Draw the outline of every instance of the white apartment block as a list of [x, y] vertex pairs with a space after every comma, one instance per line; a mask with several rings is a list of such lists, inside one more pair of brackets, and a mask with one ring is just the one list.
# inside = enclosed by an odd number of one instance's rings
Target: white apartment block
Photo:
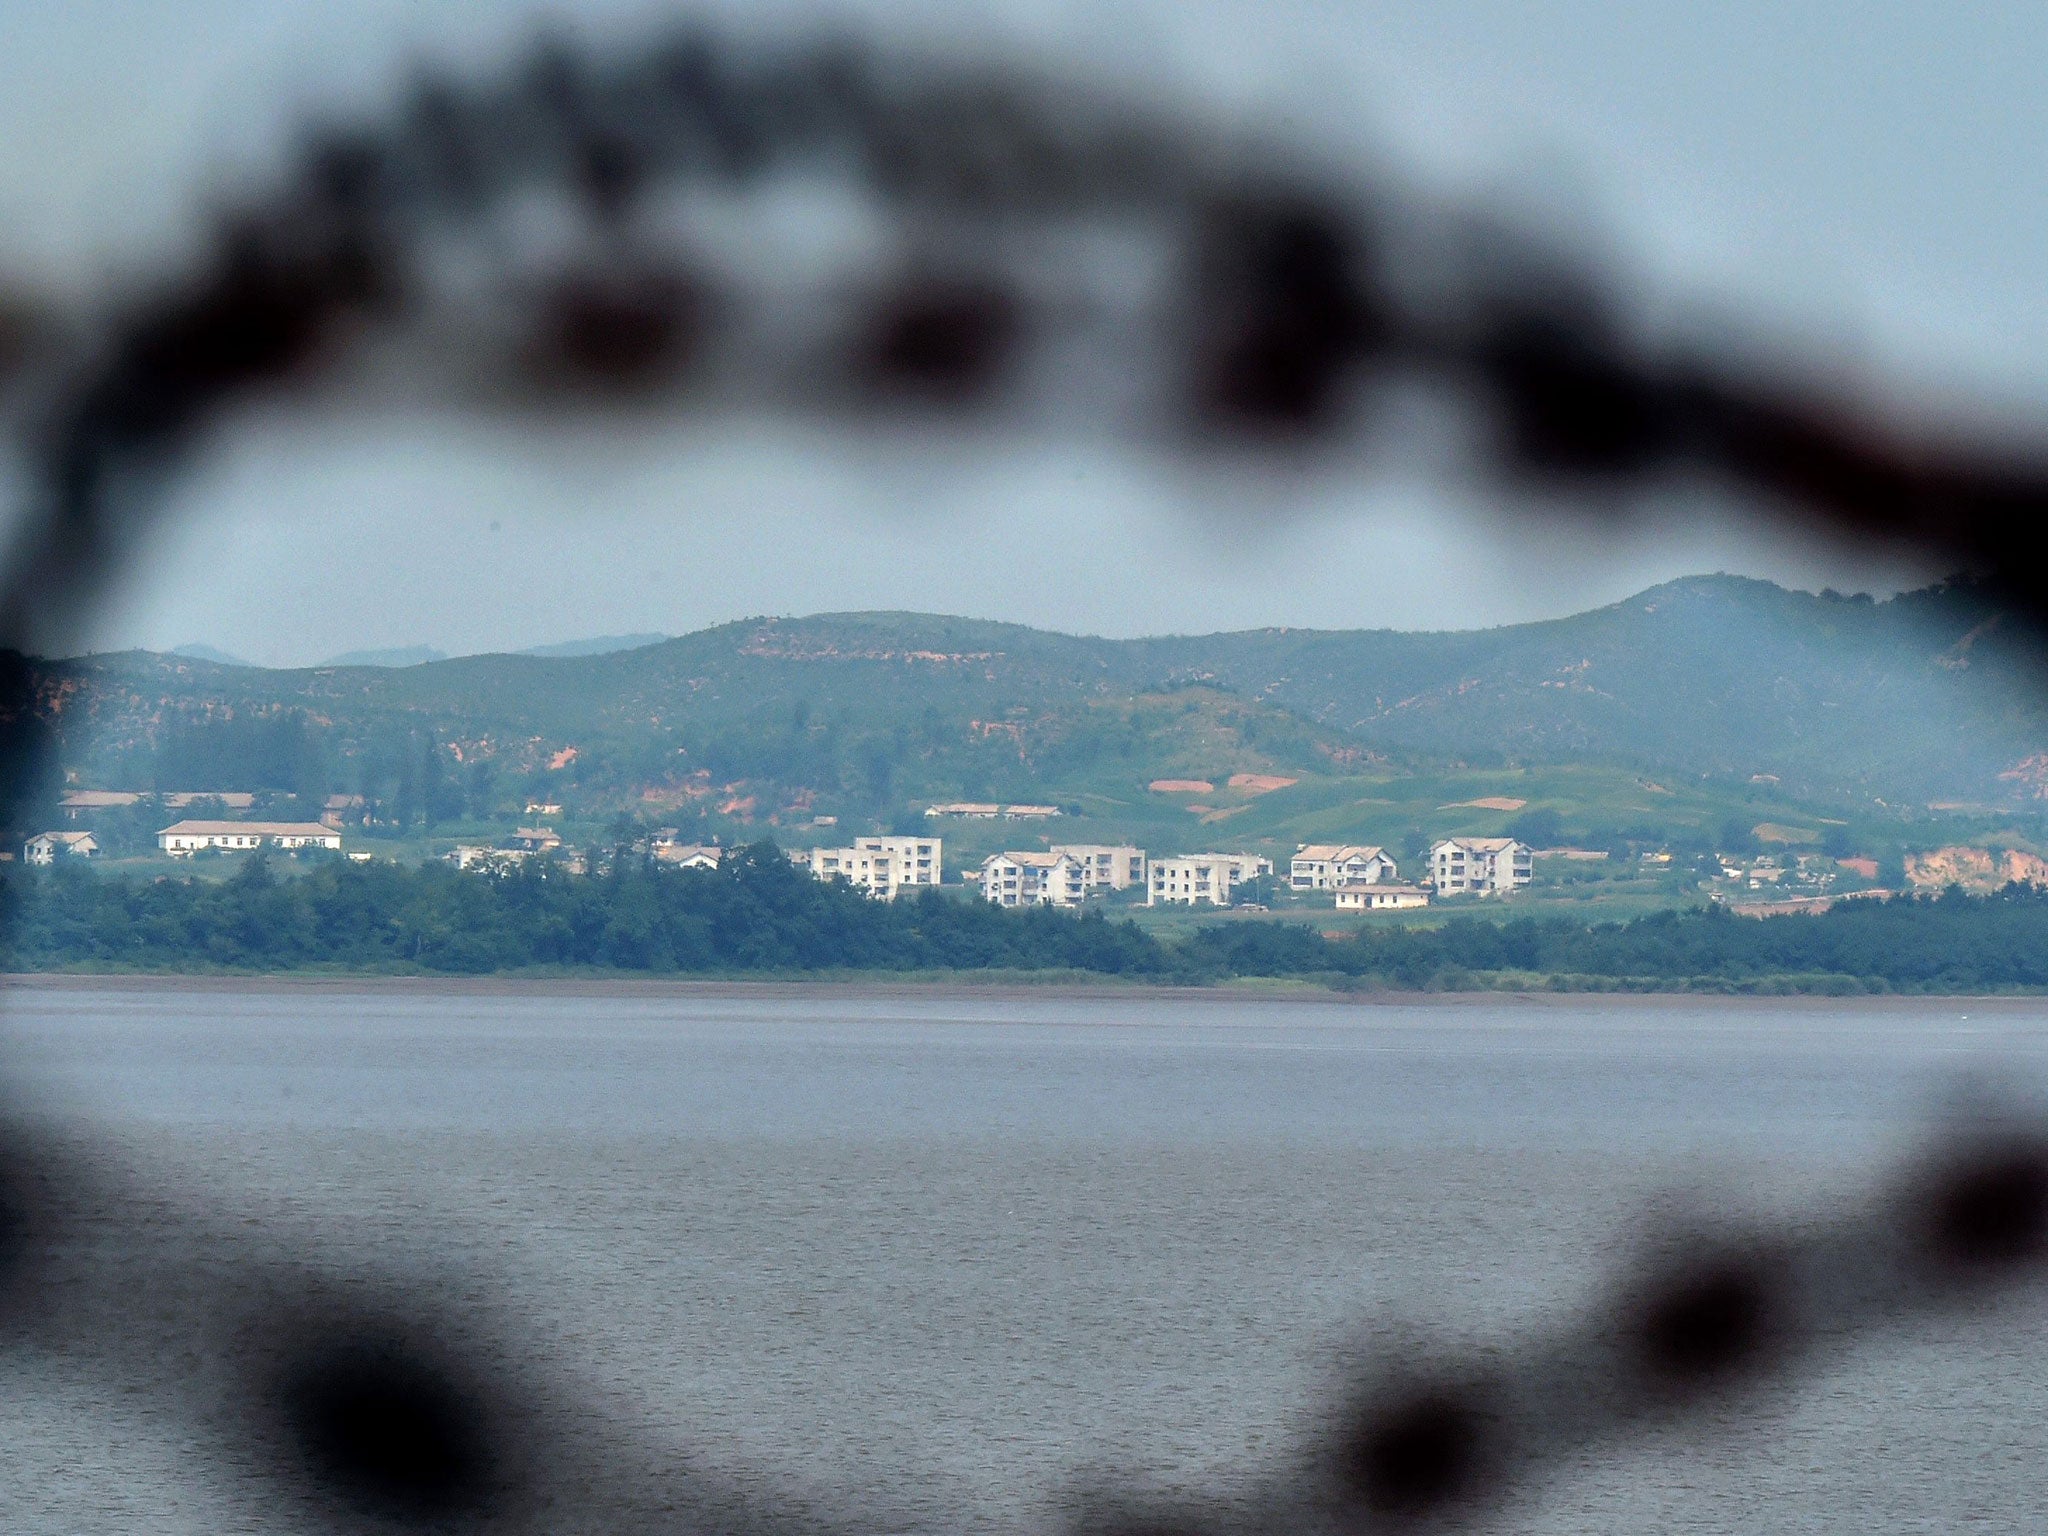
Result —
[[881, 899], [892, 900], [905, 887], [938, 886], [941, 872], [941, 839], [910, 837], [874, 837], [856, 839], [854, 846], [791, 851], [792, 862], [808, 868], [814, 878], [843, 880]]
[[1066, 857], [1076, 862], [1082, 869], [1085, 888], [1092, 890], [1120, 890], [1146, 887], [1147, 856], [1144, 850], [1131, 845], [1099, 845], [1055, 844], [1049, 849], [1053, 855]]
[[1087, 888], [1084, 868], [1066, 853], [1056, 850], [1049, 852], [1010, 851], [992, 855], [983, 862], [980, 882], [983, 900], [1004, 907], [1043, 905], [1065, 908], [1080, 906]]
[[1452, 838], [1436, 842], [1429, 851], [1434, 889], [1439, 896], [1459, 894], [1504, 895], [1529, 883], [1532, 877], [1532, 851], [1528, 846], [1510, 838]]
[[1346, 885], [1375, 885], [1395, 880], [1398, 874], [1396, 863], [1381, 847], [1368, 845], [1301, 845], [1290, 863], [1290, 886], [1296, 891], [1330, 891]]
[[818, 848], [791, 851], [792, 861], [807, 869], [818, 880], [838, 880], [866, 891], [870, 896], [892, 900], [898, 885], [896, 859], [889, 853], [848, 848]]
[[937, 886], [942, 884], [942, 840], [938, 838], [901, 836], [856, 837], [854, 847], [857, 851], [889, 854], [897, 860], [896, 884], [911, 886]]
[[1272, 872], [1271, 860], [1252, 855], [1209, 853], [1151, 860], [1147, 888], [1147, 905], [1176, 904], [1230, 906], [1233, 886]]
[[321, 823], [226, 822], [185, 820], [161, 830], [156, 837], [162, 852], [175, 857], [189, 856], [208, 847], [240, 852], [268, 846], [290, 850], [314, 846], [338, 851], [342, 846], [342, 833]]
[[1353, 886], [1339, 886], [1334, 893], [1336, 909], [1342, 911], [1398, 910], [1427, 907], [1430, 899], [1429, 892], [1417, 886], [1387, 883], [1373, 883]]

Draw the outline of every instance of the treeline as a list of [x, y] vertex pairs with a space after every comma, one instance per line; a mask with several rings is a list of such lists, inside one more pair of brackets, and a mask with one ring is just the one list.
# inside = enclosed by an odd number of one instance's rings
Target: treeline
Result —
[[81, 864], [0, 877], [0, 963], [10, 970], [277, 971], [316, 969], [474, 974], [555, 969], [708, 975], [844, 972], [1053, 972], [1192, 984], [1251, 977], [1300, 978], [1342, 987], [1441, 989], [1511, 986], [1652, 990], [1990, 992], [2048, 988], [2048, 894], [2023, 886], [1992, 895], [1843, 903], [1829, 913], [1745, 920], [1714, 909], [1667, 912], [1619, 924], [1580, 925], [1562, 917], [1457, 917], [1437, 927], [1379, 926], [1334, 939], [1300, 924], [1245, 921], [1208, 925], [1173, 943], [1097, 912], [1012, 911], [933, 892], [885, 905], [796, 871], [771, 844], [760, 844], [712, 871], [678, 871], [623, 857], [605, 874], [578, 877], [540, 866], [493, 878], [430, 866], [324, 860], [288, 873], [258, 855], [227, 878], [103, 876]]

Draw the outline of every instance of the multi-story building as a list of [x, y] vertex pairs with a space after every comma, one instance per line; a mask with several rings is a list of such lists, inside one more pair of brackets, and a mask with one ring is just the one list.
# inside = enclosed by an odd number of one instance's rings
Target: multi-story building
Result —
[[846, 847], [792, 850], [790, 856], [793, 862], [808, 870], [818, 880], [838, 880], [854, 886], [879, 899], [893, 899], [898, 884], [896, 861], [893, 854]]
[[937, 886], [942, 884], [942, 839], [932, 837], [892, 836], [856, 837], [853, 845], [856, 851], [891, 854], [897, 861], [896, 884], [908, 886]]
[[1083, 866], [1062, 851], [1045, 852], [1008, 851], [989, 856], [983, 863], [980, 881], [983, 898], [990, 903], [1007, 907], [1043, 905], [1065, 908], [1082, 904], [1087, 887]]
[[1275, 873], [1271, 859], [1262, 856], [1240, 853], [1208, 853], [1194, 856], [1201, 858], [1226, 861], [1229, 865], [1234, 883], [1242, 884], [1257, 879], [1270, 877]]
[[853, 846], [791, 851], [791, 861], [809, 869], [814, 878], [843, 880], [880, 899], [893, 900], [903, 888], [938, 886], [941, 873], [941, 839], [909, 837], [869, 837], [856, 839]]
[[1272, 873], [1271, 861], [1255, 855], [1206, 853], [1151, 860], [1147, 888], [1147, 905], [1173, 904], [1230, 906], [1234, 886]]
[[1146, 885], [1147, 856], [1143, 849], [1128, 845], [1053, 844], [1050, 849], [1051, 854], [1067, 856], [1082, 868], [1085, 888], [1092, 890], [1122, 890]]
[[1532, 851], [1527, 845], [1508, 837], [1488, 838], [1465, 837], [1441, 840], [1432, 846], [1430, 854], [1433, 885], [1438, 896], [1462, 894], [1505, 895], [1529, 883], [1532, 877]]
[[1290, 886], [1297, 891], [1330, 891], [1346, 885], [1370, 885], [1393, 881], [1398, 875], [1396, 863], [1381, 847], [1369, 845], [1301, 845], [1290, 862]]

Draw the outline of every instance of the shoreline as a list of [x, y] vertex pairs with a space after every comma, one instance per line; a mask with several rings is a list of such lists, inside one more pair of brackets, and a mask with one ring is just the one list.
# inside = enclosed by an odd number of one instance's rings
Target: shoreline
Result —
[[372, 992], [395, 996], [541, 996], [599, 998], [738, 998], [989, 999], [1169, 1000], [1220, 1007], [1245, 1002], [1415, 1008], [1524, 1008], [1542, 1011], [1647, 1009], [1673, 1012], [1743, 1009], [1908, 1013], [1963, 1004], [1980, 1011], [2033, 1012], [2048, 1010], [2048, 995], [1986, 994], [1756, 994], [1677, 991], [1399, 990], [1343, 991], [1307, 986], [1174, 986], [1143, 983], [904, 980], [885, 981], [697, 979], [622, 977], [546, 977], [330, 975], [147, 975], [132, 973], [0, 973], [0, 993], [171, 992], [189, 995], [301, 991], [332, 994]]

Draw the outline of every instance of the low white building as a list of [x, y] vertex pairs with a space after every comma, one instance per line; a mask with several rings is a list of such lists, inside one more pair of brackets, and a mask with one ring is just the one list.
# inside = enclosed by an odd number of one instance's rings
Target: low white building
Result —
[[974, 819], [995, 819], [1000, 813], [1000, 805], [993, 803], [941, 803], [927, 807], [922, 814], [932, 818], [950, 816]]
[[1271, 861], [1257, 855], [1206, 853], [1150, 860], [1146, 905], [1176, 904], [1230, 906], [1234, 886], [1272, 873]]
[[1085, 869], [1066, 853], [1055, 852], [1009, 851], [990, 856], [982, 865], [980, 884], [984, 901], [1006, 907], [1045, 905], [1063, 908], [1077, 907], [1084, 901], [1087, 888]]
[[1399, 874], [1396, 863], [1381, 847], [1370, 845], [1300, 845], [1290, 862], [1290, 885], [1294, 891], [1333, 891], [1339, 887], [1378, 884], [1395, 880]]
[[240, 852], [268, 846], [286, 850], [315, 847], [339, 851], [342, 846], [342, 832], [320, 823], [279, 823], [248, 821], [187, 821], [181, 821], [158, 832], [157, 839], [161, 851], [175, 857], [186, 857], [209, 847]]
[[1485, 838], [1468, 837], [1445, 839], [1433, 845], [1430, 852], [1433, 885], [1438, 896], [1460, 894], [1505, 895], [1531, 882], [1533, 857], [1530, 847], [1509, 837]]
[[1146, 887], [1147, 856], [1144, 850], [1130, 845], [1053, 844], [1049, 852], [1074, 860], [1082, 869], [1085, 888], [1092, 890], [1120, 890]]
[[1425, 907], [1430, 903], [1429, 891], [1417, 886], [1387, 883], [1338, 886], [1334, 892], [1336, 909], [1340, 911], [1398, 910]]
[[99, 853], [98, 843], [90, 831], [51, 831], [38, 834], [24, 842], [23, 861], [31, 865], [50, 866], [60, 857], [92, 857]]

